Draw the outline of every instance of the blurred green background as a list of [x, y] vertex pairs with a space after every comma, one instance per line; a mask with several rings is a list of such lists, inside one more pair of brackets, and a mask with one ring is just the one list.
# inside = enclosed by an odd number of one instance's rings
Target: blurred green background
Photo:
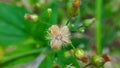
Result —
[[[57, 65], [63, 68], [67, 65], [71, 64], [77, 68], [80, 68], [77, 62], [74, 57], [65, 57], [66, 55], [65, 53], [71, 48], [69, 47], [63, 48], [62, 50], [58, 51], [57, 58], [54, 55], [55, 51], [51, 49], [49, 45], [49, 41], [46, 38], [48, 29], [51, 25], [56, 24], [65, 24], [71, 11], [70, 6], [71, 8], [71, 1], [73, 0], [0, 0], [0, 68], [53, 68]], [[101, 26], [101, 34], [102, 38], [101, 43], [103, 53], [107, 53], [111, 56], [112, 60], [112, 61], [106, 65], [110, 67], [105, 68], [120, 68], [120, 17], [120, 0], [103, 0], [101, 8], [102, 17]], [[95, 37], [96, 23], [94, 23], [89, 27], [85, 28], [85, 32], [83, 33], [82, 33], [71, 31], [76, 29], [77, 25], [79, 25], [85, 21], [87, 19], [95, 18], [96, 16], [96, 0], [81, 0], [81, 4], [80, 8], [79, 15], [71, 21], [70, 29], [72, 34], [72, 38], [71, 39], [75, 47], [79, 47], [84, 49], [87, 53], [89, 55], [93, 54], [96, 52], [95, 41], [96, 43]], [[24, 19], [24, 16], [26, 13], [39, 15], [39, 19], [37, 22], [29, 21]], [[52, 13], [50, 17], [47, 11], [48, 7], [52, 9]]]

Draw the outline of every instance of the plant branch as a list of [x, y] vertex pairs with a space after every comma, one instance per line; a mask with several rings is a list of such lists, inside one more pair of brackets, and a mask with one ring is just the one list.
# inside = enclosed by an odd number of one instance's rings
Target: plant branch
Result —
[[73, 49], [75, 50], [75, 48], [73, 44], [72, 43], [70, 44]]

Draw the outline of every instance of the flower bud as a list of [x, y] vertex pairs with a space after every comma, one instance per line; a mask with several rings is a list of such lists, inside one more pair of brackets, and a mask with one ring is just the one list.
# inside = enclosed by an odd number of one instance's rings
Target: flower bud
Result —
[[49, 8], [47, 10], [49, 17], [52, 15], [52, 10], [53, 9]]
[[75, 52], [75, 56], [79, 59], [81, 59], [84, 55], [85, 57], [85, 54], [83, 50], [81, 49], [77, 49]]
[[65, 53], [64, 51], [64, 56], [67, 58], [71, 56], [72, 55], [68, 52], [70, 51], [66, 51]]
[[32, 20], [31, 15], [29, 14], [25, 14], [24, 17], [26, 20]]
[[74, 54], [74, 50], [72, 49], [68, 52], [72, 55]]
[[91, 19], [87, 19], [83, 22], [83, 26], [88, 27], [97, 20], [94, 18]]
[[87, 56], [83, 56], [82, 58], [81, 56], [81, 61], [84, 63], [88, 63], [89, 59]]
[[90, 19], [86, 19], [83, 23], [83, 26], [87, 27], [90, 26], [91, 22], [91, 20]]
[[86, 30], [82, 27], [78, 29], [78, 32], [82, 33]]
[[61, 68], [60, 65], [56, 64], [51, 67], [53, 68]]
[[104, 58], [105, 62], [111, 61], [110, 55], [109, 57], [107, 54], [103, 54], [102, 57]]
[[73, 17], [77, 16], [80, 12], [79, 9], [80, 4], [81, 4], [80, 0], [73, 0], [72, 3], [72, 7], [70, 9], [70, 16]]
[[92, 18], [91, 21], [92, 23], [96, 22], [96, 18]]
[[71, 30], [74, 30], [75, 29], [75, 25], [73, 24], [70, 25]]
[[24, 18], [27, 20], [32, 20], [30, 21], [37, 22], [38, 20], [38, 15], [34, 14], [30, 15], [31, 14], [25, 14]]
[[39, 3], [34, 4], [36, 5], [36, 7], [40, 8], [41, 6], [41, 4]]
[[101, 56], [95, 55], [97, 56], [93, 56], [92, 59], [92, 64], [98, 67], [99, 66], [100, 66], [104, 64], [104, 60]]
[[73, 55], [74, 55], [74, 50], [72, 48], [71, 50], [64, 52], [64, 56], [67, 58]]
[[80, 0], [73, 0], [73, 7], [76, 11], [77, 7], [78, 9], [81, 4]]
[[37, 3], [33, 5], [33, 12], [39, 14], [39, 9], [41, 8], [41, 4], [39, 3]]

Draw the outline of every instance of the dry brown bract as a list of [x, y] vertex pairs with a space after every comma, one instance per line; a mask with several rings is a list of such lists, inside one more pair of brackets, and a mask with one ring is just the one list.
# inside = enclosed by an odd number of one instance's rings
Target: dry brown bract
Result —
[[56, 49], [61, 49], [62, 45], [65, 44], [70, 44], [71, 43], [70, 38], [70, 34], [68, 26], [63, 26], [59, 27], [56, 25], [52, 25], [49, 29], [50, 33], [49, 31], [49, 37], [47, 37], [51, 40], [50, 44], [51, 48]]

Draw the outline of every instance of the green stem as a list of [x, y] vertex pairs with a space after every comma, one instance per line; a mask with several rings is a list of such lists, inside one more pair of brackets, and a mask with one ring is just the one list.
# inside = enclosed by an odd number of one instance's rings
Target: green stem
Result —
[[4, 59], [0, 61], [0, 66], [3, 65], [4, 65], [4, 64], [16, 59], [30, 55], [36, 54], [40, 54], [38, 53], [45, 51], [47, 49], [45, 48], [43, 49], [37, 49], [27, 52], [26, 52], [12, 56], [10, 57], [9, 55], [9, 57]]
[[102, 8], [101, 10], [102, 6], [102, 0], [96, 0], [96, 21], [97, 19], [96, 24], [96, 44], [97, 54], [100, 54], [98, 55], [102, 54], [102, 50], [101, 41], [101, 19], [102, 21], [101, 16], [102, 15], [101, 12]]
[[72, 18], [72, 17], [71, 15], [66, 24], [67, 26], [69, 23]]
[[73, 44], [72, 43], [70, 44], [73, 49], [75, 50], [75, 48]]
[[[70, 44], [74, 51], [76, 51], [74, 45], [72, 43]], [[78, 62], [79, 68], [81, 66], [77, 60], [77, 58], [74, 59]], [[75, 53], [74, 56], [75, 58]]]

